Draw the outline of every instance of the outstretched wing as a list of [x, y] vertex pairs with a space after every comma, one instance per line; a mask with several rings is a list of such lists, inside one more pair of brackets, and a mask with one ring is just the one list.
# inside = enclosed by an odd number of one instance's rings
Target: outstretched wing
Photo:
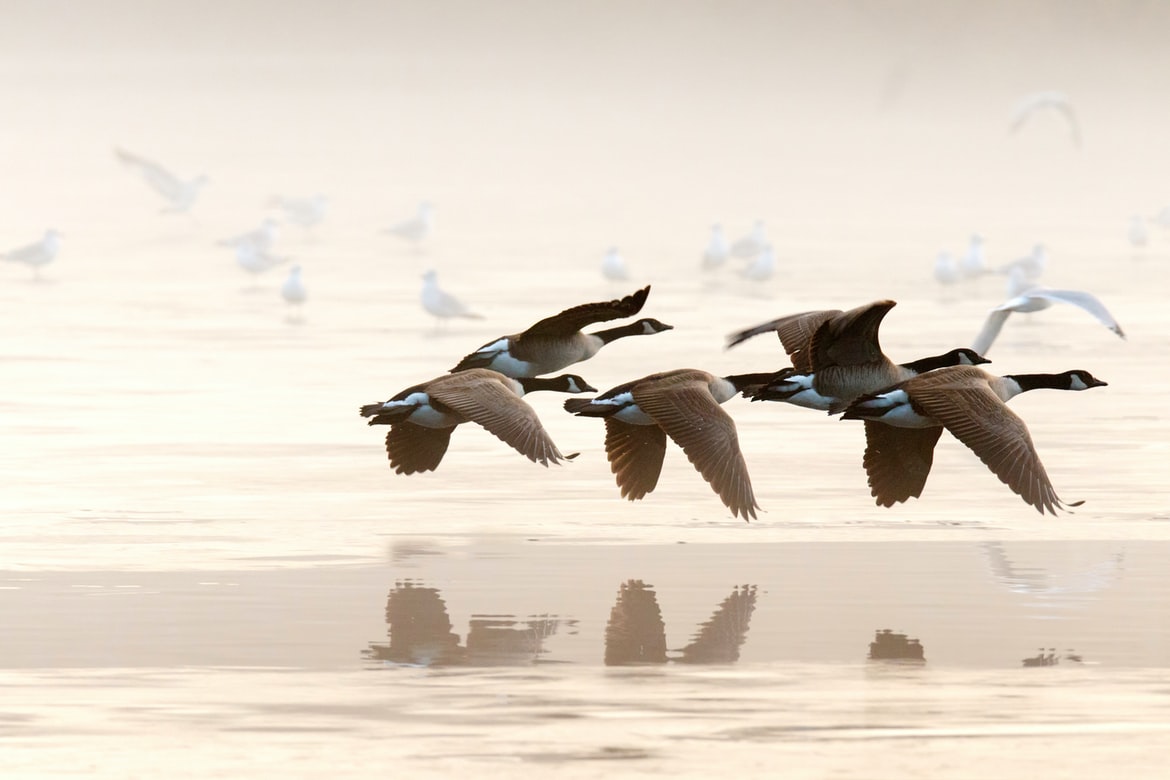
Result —
[[550, 317], [540, 320], [521, 334], [519, 338], [536, 337], [560, 337], [572, 335], [588, 325], [635, 315], [641, 310], [649, 294], [650, 285], [624, 297], [604, 302], [587, 303], [570, 308]]
[[634, 425], [623, 422], [611, 416], [605, 419], [606, 430], [605, 449], [622, 496], [632, 501], [641, 499], [656, 487], [662, 468], [666, 446], [666, 434], [658, 425]]
[[543, 427], [534, 409], [495, 377], [467, 377], [467, 372], [447, 375], [453, 382], [433, 384], [429, 387], [430, 397], [475, 422], [531, 460], [547, 466], [549, 462], [559, 462], [563, 457]]
[[880, 506], [889, 507], [912, 498], [920, 497], [932, 465], [935, 446], [943, 431], [943, 427], [923, 428], [907, 428], [891, 426], [878, 421], [864, 420], [867, 444], [863, 461], [872, 495]]

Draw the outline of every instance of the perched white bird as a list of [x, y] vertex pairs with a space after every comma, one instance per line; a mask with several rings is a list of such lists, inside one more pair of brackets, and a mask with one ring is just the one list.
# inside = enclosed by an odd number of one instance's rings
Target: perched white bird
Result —
[[243, 269], [253, 275], [258, 275], [289, 261], [290, 257], [275, 255], [257, 248], [249, 244], [243, 243], [235, 245], [235, 256], [237, 264]]
[[716, 223], [712, 225], [710, 237], [702, 258], [702, 269], [709, 270], [716, 268], [724, 264], [730, 253], [730, 247], [720, 223]]
[[1164, 229], [1170, 229], [1170, 206], [1165, 206], [1155, 215], [1150, 220]]
[[775, 269], [775, 254], [771, 245], [765, 244], [758, 255], [739, 272], [741, 277], [754, 281], [766, 281], [773, 276]]
[[1037, 112], [1046, 110], [1058, 112], [1067, 122], [1073, 142], [1079, 148], [1081, 144], [1081, 140], [1079, 124], [1074, 110], [1069, 100], [1065, 94], [1057, 91], [1042, 91], [1027, 95], [1019, 101], [1013, 114], [1010, 128], [1010, 132], [1015, 133]]
[[1148, 232], [1142, 217], [1136, 215], [1131, 218], [1131, 220], [1127, 235], [1130, 244], [1135, 248], [1140, 248], [1145, 247], [1148, 242]]
[[436, 327], [442, 322], [452, 318], [459, 318], [482, 319], [482, 315], [472, 312], [467, 306], [452, 295], [440, 288], [437, 281], [437, 272], [429, 269], [422, 277], [424, 281], [420, 297], [423, 308], [429, 313], [436, 318]]
[[983, 239], [979, 234], [973, 234], [970, 238], [968, 247], [961, 261], [961, 270], [964, 277], [971, 278], [982, 276], [988, 272], [984, 256]]
[[955, 284], [962, 278], [960, 268], [956, 259], [949, 251], [943, 250], [937, 254], [934, 264], [934, 278], [940, 285], [949, 286]]
[[1047, 251], [1045, 245], [1036, 243], [1028, 255], [1016, 259], [997, 268], [998, 273], [1010, 276], [1015, 274], [1020, 278], [1034, 283], [1043, 273], [1047, 264]]
[[33, 269], [35, 278], [40, 279], [40, 268], [54, 260], [60, 250], [62, 234], [54, 229], [47, 229], [41, 240], [0, 254], [0, 258], [6, 261], [22, 263], [29, 266]]
[[414, 217], [399, 222], [383, 230], [385, 234], [397, 236], [417, 246], [429, 237], [434, 228], [435, 210], [431, 203], [426, 200], [419, 204], [417, 212]]
[[279, 234], [279, 222], [272, 217], [265, 217], [259, 227], [228, 239], [220, 240], [218, 244], [224, 246], [236, 247], [242, 244], [246, 244], [259, 251], [265, 253], [271, 250], [275, 241]]
[[185, 213], [193, 206], [202, 188], [208, 181], [206, 176], [200, 175], [190, 180], [184, 181], [155, 162], [133, 154], [116, 147], [115, 154], [119, 161], [139, 174], [151, 188], [169, 202], [170, 206], [162, 211], [166, 213]]
[[302, 268], [299, 264], [291, 267], [288, 276], [282, 285], [281, 290], [282, 297], [288, 304], [296, 306], [302, 304], [306, 301], [307, 295], [302, 276]]
[[769, 244], [764, 225], [763, 220], [756, 220], [750, 233], [736, 240], [731, 246], [731, 254], [737, 258], [746, 259], [752, 259], [757, 255]]
[[1056, 303], [1067, 303], [1081, 308], [1095, 317], [1104, 325], [1121, 338], [1125, 338], [1122, 328], [1100, 300], [1090, 293], [1079, 291], [1054, 289], [1042, 287], [1033, 287], [991, 310], [983, 327], [972, 345], [972, 349], [981, 355], [985, 355], [999, 333], [1010, 314], [1014, 312], [1029, 313], [1044, 310]]
[[308, 197], [296, 198], [277, 196], [272, 199], [271, 205], [281, 210], [288, 221], [309, 229], [313, 228], [324, 220], [328, 209], [329, 201], [327, 197], [319, 193]]
[[624, 259], [616, 247], [611, 247], [606, 252], [602, 261], [602, 273], [608, 280], [619, 281], [629, 279], [629, 272]]

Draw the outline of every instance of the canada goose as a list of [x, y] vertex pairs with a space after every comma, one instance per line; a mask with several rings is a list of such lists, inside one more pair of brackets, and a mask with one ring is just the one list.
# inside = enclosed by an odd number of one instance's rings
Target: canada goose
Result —
[[190, 180], [184, 181], [155, 162], [120, 149], [115, 149], [115, 154], [120, 162], [138, 173], [151, 188], [169, 202], [169, 208], [164, 209], [164, 213], [185, 213], [193, 206], [202, 188], [208, 181], [206, 176], [200, 175]]
[[382, 233], [395, 236], [417, 246], [429, 237], [434, 225], [434, 208], [430, 202], [424, 201], [418, 205], [416, 216], [399, 222], [383, 230]]
[[1068, 98], [1064, 93], [1057, 91], [1041, 91], [1024, 96], [1018, 103], [1013, 115], [1010, 130], [1011, 134], [1017, 132], [1036, 112], [1047, 109], [1060, 113], [1068, 124], [1071, 137], [1075, 146], [1080, 147], [1081, 143], [1080, 129], [1074, 109]]
[[888, 506], [920, 496], [932, 464], [934, 448], [944, 427], [973, 451], [1009, 487], [1042, 514], [1082, 503], [1064, 504], [1056, 494], [1038, 456], [1024, 421], [1008, 408], [1005, 402], [1020, 393], [1041, 388], [1078, 391], [1107, 385], [1083, 369], [1054, 374], [1026, 374], [995, 376], [975, 367], [954, 366], [919, 375], [884, 390], [859, 397], [846, 409], [842, 419], [864, 419], [867, 443], [863, 462], [872, 494], [879, 505]]
[[625, 260], [616, 247], [610, 247], [606, 252], [603, 258], [602, 265], [602, 274], [608, 279], [612, 281], [621, 281], [629, 279], [629, 272]]
[[0, 253], [0, 258], [6, 261], [22, 263], [32, 268], [36, 279], [40, 279], [40, 268], [52, 262], [56, 257], [60, 250], [62, 234], [54, 229], [47, 229], [40, 241], [5, 252]]
[[654, 490], [660, 475], [668, 436], [682, 448], [690, 461], [733, 513], [747, 520], [756, 517], [757, 504], [739, 445], [734, 420], [719, 406], [747, 386], [765, 380], [769, 374], [753, 374], [718, 377], [702, 370], [679, 369], [650, 375], [618, 386], [592, 399], [568, 399], [564, 405], [567, 411], [579, 416], [604, 418], [606, 427], [606, 452], [622, 496], [632, 501], [640, 499]]
[[896, 303], [890, 300], [881, 300], [848, 311], [832, 310], [812, 311], [787, 316], [731, 335], [728, 342], [729, 348], [755, 335], [775, 330], [794, 366], [774, 373], [761, 387], [748, 387], [745, 393], [754, 400], [780, 401], [835, 413], [842, 410], [854, 397], [890, 386], [917, 374], [944, 366], [971, 365], [989, 362], [974, 350], [963, 348], [904, 364], [895, 364], [882, 352], [877, 332], [883, 318]]
[[714, 223], [711, 228], [710, 238], [702, 256], [702, 270], [711, 270], [723, 265], [730, 253], [730, 247], [720, 223]]
[[585, 325], [631, 316], [640, 312], [651, 289], [647, 286], [625, 297], [605, 302], [589, 303], [570, 308], [536, 323], [521, 333], [503, 336], [484, 345], [461, 360], [451, 372], [474, 368], [489, 368], [512, 377], [529, 377], [549, 373], [590, 358], [606, 345], [622, 337], [659, 333], [674, 328], [655, 319], [645, 318], [630, 324], [587, 334], [580, 332]]
[[579, 376], [568, 374], [555, 377], [514, 379], [486, 369], [472, 369], [452, 374], [446, 374], [404, 390], [386, 402], [362, 405], [360, 415], [369, 418], [368, 425], [391, 425], [385, 441], [391, 467], [399, 474], [412, 474], [436, 469], [448, 447], [452, 431], [461, 423], [475, 422], [531, 460], [546, 465], [570, 458], [562, 455], [544, 429], [534, 410], [520, 398], [526, 393], [543, 390], [571, 393], [597, 392]]
[[1079, 307], [1096, 317], [1100, 322], [1124, 340], [1125, 335], [1120, 326], [1102, 302], [1092, 294], [1081, 291], [1053, 289], [1044, 287], [1030, 287], [1023, 292], [991, 310], [982, 329], [973, 342], [972, 349], [981, 354], [986, 353], [998, 335], [1009, 316], [1012, 312], [1029, 313], [1044, 310], [1056, 303], [1068, 303]]
[[482, 315], [473, 312], [462, 302], [438, 286], [436, 270], [427, 270], [422, 277], [424, 281], [420, 297], [423, 308], [436, 318], [436, 327], [439, 322], [452, 318], [483, 319]]

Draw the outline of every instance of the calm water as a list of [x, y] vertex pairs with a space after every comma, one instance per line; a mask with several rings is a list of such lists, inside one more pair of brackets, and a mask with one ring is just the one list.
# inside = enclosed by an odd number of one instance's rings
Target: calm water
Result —
[[[66, 235], [60, 258], [35, 282], [28, 268], [0, 264], [1, 491], [0, 496], [0, 770], [5, 777], [44, 776], [335, 777], [554, 774], [560, 776], [770, 774], [783, 765], [785, 777], [1158, 776], [1170, 725], [1170, 424], [1164, 411], [1170, 361], [1170, 232], [1151, 225], [1150, 246], [1136, 251], [1124, 239], [1129, 217], [1170, 204], [1166, 87], [1151, 78], [1170, 63], [1144, 45], [1144, 26], [1122, 17], [1099, 18], [1100, 47], [1056, 74], [1021, 41], [974, 73], [937, 67], [938, 47], [1007, 22], [970, 16], [936, 42], [897, 13], [880, 26], [838, 24], [863, 9], [842, 4], [789, 28], [762, 9], [738, 22], [708, 18], [721, 41], [750, 43], [754, 56], [728, 60], [696, 45], [700, 31], [677, 18], [647, 63], [644, 31], [661, 9], [647, 2], [614, 29], [604, 62], [541, 32], [551, 17], [508, 32], [492, 19], [397, 8], [372, 17], [419, 33], [442, 20], [437, 57], [420, 43], [380, 49], [373, 25], [335, 22], [357, 40], [302, 59], [279, 43], [259, 57], [230, 35], [228, 52], [94, 44], [71, 28], [69, 55], [3, 54], [0, 78], [13, 118], [0, 132], [7, 153], [0, 248], [30, 241], [52, 224]], [[794, 406], [729, 401], [763, 513], [751, 525], [733, 518], [672, 444], [658, 489], [641, 503], [621, 501], [604, 458], [600, 423], [566, 416], [552, 393], [530, 397], [559, 447], [580, 457], [547, 470], [526, 462], [479, 428], [460, 427], [438, 472], [407, 478], [388, 471], [379, 430], [366, 427], [356, 408], [443, 372], [476, 346], [571, 305], [654, 286], [644, 313], [676, 326], [670, 333], [616, 343], [576, 370], [601, 390], [653, 371], [688, 366], [729, 373], [782, 367], [775, 338], [724, 351], [725, 333], [789, 312], [896, 298], [881, 337], [888, 354], [906, 360], [969, 343], [1004, 290], [1000, 276], [942, 292], [930, 276], [938, 249], [960, 250], [977, 229], [998, 265], [1045, 241], [1053, 255], [1044, 283], [1098, 293], [1128, 332], [1124, 342], [1072, 308], [1012, 319], [988, 355], [999, 373], [1087, 368], [1110, 385], [1087, 393], [1035, 393], [1015, 399], [1062, 499], [1087, 502], [1073, 514], [1042, 518], [1007, 490], [959, 443], [945, 435], [923, 498], [887, 511], [872, 504], [861, 467], [862, 429]], [[277, 294], [284, 271], [251, 280], [216, 241], [258, 225], [269, 195], [329, 193], [331, 213], [313, 232], [286, 224], [277, 246], [304, 266], [310, 301], [292, 313]], [[781, 268], [766, 284], [696, 271], [712, 220], [739, 236], [756, 217], [768, 220]], [[1004, 119], [1016, 95], [1062, 74], [1079, 89], [1086, 147], [1071, 149], [1056, 120], [1007, 137]], [[160, 216], [156, 197], [111, 159], [117, 143], [212, 181], [192, 216]], [[421, 273], [428, 268], [486, 318], [436, 327], [417, 305]], [[416, 252], [377, 232], [428, 197], [439, 207], [435, 241]], [[598, 272], [605, 247], [617, 243], [634, 269], [629, 283], [607, 283]], [[805, 42], [833, 31], [830, 42], [857, 55], [832, 64]], [[243, 3], [236, 22], [256, 30], [265, 4]], [[581, 41], [610, 29], [600, 14], [579, 20]], [[163, 31], [197, 21], [178, 5]], [[887, 49], [874, 29], [915, 46]]]

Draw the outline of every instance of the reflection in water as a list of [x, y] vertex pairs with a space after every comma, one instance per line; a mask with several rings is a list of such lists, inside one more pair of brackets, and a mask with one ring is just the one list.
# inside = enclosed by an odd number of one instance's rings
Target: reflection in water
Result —
[[1058, 665], [1061, 659], [1077, 663], [1083, 663], [1083, 657], [1072, 649], [1066, 650], [1063, 657], [1057, 655], [1055, 648], [1040, 648], [1036, 656], [1023, 659], [1022, 663], [1024, 667], [1045, 667]]
[[1036, 596], [1088, 594], [1100, 591], [1115, 584], [1123, 571], [1124, 551], [1116, 552], [1108, 558], [1080, 570], [1061, 576], [1056, 576], [1040, 568], [1026, 568], [1015, 565], [1000, 542], [985, 542], [981, 546], [993, 574], [1000, 583], [1013, 592]]
[[683, 663], [730, 663], [738, 660], [740, 648], [745, 640], [756, 599], [756, 585], [737, 586], [724, 600], [707, 621], [703, 623], [690, 643], [678, 651], [678, 656], [667, 656], [665, 629], [655, 591], [641, 580], [629, 580], [621, 585], [606, 628], [604, 661], [606, 665], [658, 664], [672, 661]]
[[398, 664], [424, 666], [470, 665], [475, 666], [534, 663], [544, 651], [543, 641], [555, 633], [562, 623], [572, 626], [575, 622], [545, 615], [519, 621], [508, 615], [475, 616], [471, 618], [465, 646], [459, 644], [459, 637], [453, 632], [446, 606], [437, 589], [416, 584], [410, 580], [397, 583], [388, 596], [385, 614], [388, 627], [389, 644], [372, 644], [363, 653], [368, 659]]
[[910, 638], [905, 634], [894, 633], [890, 628], [876, 631], [874, 641], [869, 644], [869, 660], [906, 660], [925, 661], [924, 654], [924, 649], [918, 639]]

